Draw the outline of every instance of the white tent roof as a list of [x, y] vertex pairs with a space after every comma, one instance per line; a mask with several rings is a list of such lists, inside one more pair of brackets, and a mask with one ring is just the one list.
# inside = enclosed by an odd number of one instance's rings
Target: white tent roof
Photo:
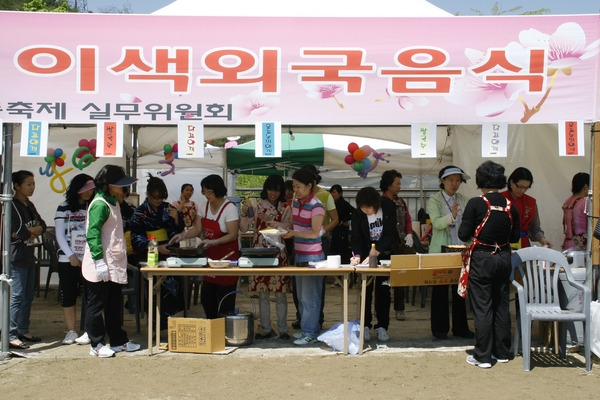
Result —
[[178, 0], [154, 12], [155, 15], [181, 15], [224, 16], [245, 16], [249, 17], [264, 16], [310, 17], [408, 17], [425, 16], [432, 17], [441, 16], [447, 16], [451, 14], [424, 0], [378, 0], [366, 2], [362, 0], [306, 0], [299, 2], [294, 2], [282, 0], [230, 0], [218, 1]]

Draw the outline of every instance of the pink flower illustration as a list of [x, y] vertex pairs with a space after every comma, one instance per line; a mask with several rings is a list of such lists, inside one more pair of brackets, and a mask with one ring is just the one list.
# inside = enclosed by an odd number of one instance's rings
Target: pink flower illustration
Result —
[[[416, 107], [420, 107], [425, 106], [429, 104], [429, 100], [427, 97], [419, 96], [394, 96], [397, 100], [399, 107], [404, 110], [411, 111]], [[392, 97], [390, 94], [388, 89], [386, 87], [386, 93], [388, 97], [386, 98], [378, 98], [374, 100], [377, 102], [391, 99]]]
[[254, 91], [247, 95], [238, 95], [231, 98], [230, 100], [237, 114], [243, 117], [252, 116], [257, 116], [266, 115], [269, 111], [277, 106], [280, 102], [279, 98], [267, 95], [259, 91]]
[[342, 85], [328, 84], [303, 84], [304, 88], [308, 91], [307, 96], [314, 99], [333, 99], [341, 109], [345, 107], [336, 97], [337, 94], [342, 93], [344, 89]]

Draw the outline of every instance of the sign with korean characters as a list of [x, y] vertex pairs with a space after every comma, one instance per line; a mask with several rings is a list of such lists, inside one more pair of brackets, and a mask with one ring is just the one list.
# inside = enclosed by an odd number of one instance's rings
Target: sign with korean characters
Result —
[[46, 157], [48, 138], [48, 121], [22, 121], [20, 154], [21, 157]]
[[119, 122], [102, 122], [97, 124], [97, 138], [96, 157], [122, 157], [123, 153], [123, 123]]
[[282, 157], [281, 134], [281, 122], [258, 122], [255, 126], [255, 157]]
[[497, 122], [499, 123], [486, 123], [482, 124], [482, 158], [499, 157], [507, 157], [507, 149], [508, 123]]
[[411, 154], [413, 158], [433, 158], [437, 157], [436, 146], [436, 139], [437, 135], [435, 123], [417, 123], [411, 125]]
[[187, 122], [182, 122], [178, 123], [178, 158], [204, 158], [204, 124], [201, 122], [189, 121]]
[[202, 122], [207, 125], [251, 125], [264, 121], [279, 121], [296, 126], [409, 125], [416, 121], [435, 121], [438, 125], [494, 122], [542, 124], [567, 120], [600, 121], [600, 107], [596, 82], [600, 73], [600, 20], [598, 15], [564, 15], [481, 17], [352, 17], [259, 17], [123, 15], [92, 13], [39, 13], [0, 12], [0, 35], [7, 38], [0, 51], [2, 97], [0, 101], [0, 117], [5, 123], [44, 119], [52, 123], [96, 123], [115, 120], [126, 124], [176, 125], [180, 122]]
[[558, 123], [559, 147], [559, 156], [584, 156], [584, 126], [583, 121], [562, 121]]

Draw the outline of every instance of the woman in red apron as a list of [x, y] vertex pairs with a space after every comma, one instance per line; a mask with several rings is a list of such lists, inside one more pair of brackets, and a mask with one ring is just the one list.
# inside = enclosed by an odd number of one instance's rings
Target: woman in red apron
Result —
[[[200, 246], [206, 248], [205, 256], [210, 259], [219, 260], [227, 255], [226, 259], [237, 259], [239, 254], [239, 243], [238, 239], [239, 225], [239, 213], [237, 207], [225, 198], [227, 190], [223, 180], [220, 176], [212, 174], [201, 180], [202, 193], [207, 199], [206, 204], [200, 206], [198, 216], [195, 220], [192, 228], [186, 232], [176, 235], [169, 243], [177, 242], [189, 238], [200, 236], [202, 240]], [[219, 310], [219, 303], [226, 295], [237, 289], [238, 276], [209, 276], [204, 277], [201, 293], [201, 303], [205, 311], [207, 319], [216, 319], [219, 315], [233, 312], [235, 307], [235, 294], [225, 298]]]

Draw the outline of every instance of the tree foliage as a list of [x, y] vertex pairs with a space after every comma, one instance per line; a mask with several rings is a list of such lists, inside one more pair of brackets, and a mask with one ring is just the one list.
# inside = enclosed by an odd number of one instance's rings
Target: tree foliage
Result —
[[[491, 9], [490, 15], [500, 16], [501, 15], [541, 15], [546, 14], [551, 12], [551, 9], [542, 8], [538, 10], [530, 11], [521, 11], [523, 8], [523, 6], [517, 6], [507, 10], [503, 10], [501, 2], [495, 2]], [[480, 16], [486, 15], [485, 13], [477, 9], [471, 8], [473, 12]]]

